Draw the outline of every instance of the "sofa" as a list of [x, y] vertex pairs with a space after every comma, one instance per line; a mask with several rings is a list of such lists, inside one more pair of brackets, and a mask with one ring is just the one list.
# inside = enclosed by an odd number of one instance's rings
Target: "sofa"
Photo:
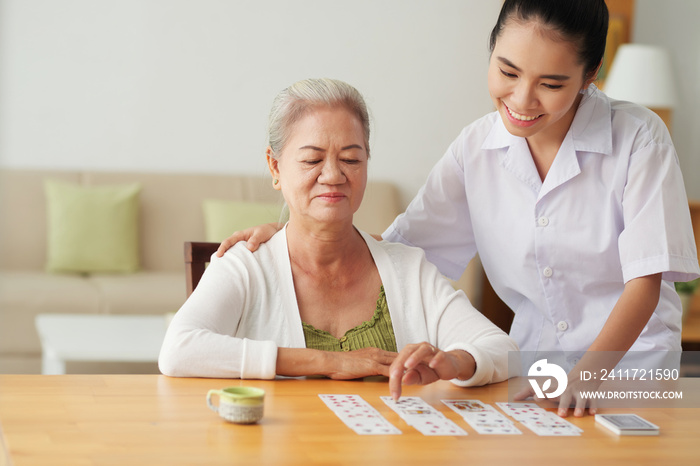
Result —
[[[261, 172], [260, 176], [165, 173], [125, 173], [85, 171], [25, 170], [0, 169], [0, 340], [0, 373], [39, 373], [41, 369], [41, 346], [35, 327], [35, 317], [42, 313], [99, 314], [164, 314], [176, 312], [185, 299], [183, 242], [211, 240], [206, 230], [203, 205], [210, 201], [239, 201], [282, 206], [279, 192], [273, 189], [268, 175]], [[48, 257], [59, 251], [53, 242], [56, 231], [70, 223], [50, 216], [48, 206], [47, 179], [62, 186], [88, 190], [102, 187], [137, 186], [138, 209], [136, 213], [137, 266], [135, 270], [105, 271], [58, 270], [49, 266]], [[401, 210], [397, 187], [388, 182], [369, 182], [362, 206], [354, 219], [358, 227], [371, 233], [381, 233]], [[119, 372], [125, 369], [103, 368], [69, 368], [69, 372]], [[156, 367], [149, 367], [146, 372], [155, 371]], [[57, 202], [51, 197], [51, 207]], [[105, 254], [112, 248], [104, 247]]]

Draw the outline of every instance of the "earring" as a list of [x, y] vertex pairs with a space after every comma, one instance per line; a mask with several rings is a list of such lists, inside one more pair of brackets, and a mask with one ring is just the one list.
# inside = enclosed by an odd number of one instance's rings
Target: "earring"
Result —
[[274, 179], [273, 182], [274, 185], [277, 185], [279, 181], [278, 179]]

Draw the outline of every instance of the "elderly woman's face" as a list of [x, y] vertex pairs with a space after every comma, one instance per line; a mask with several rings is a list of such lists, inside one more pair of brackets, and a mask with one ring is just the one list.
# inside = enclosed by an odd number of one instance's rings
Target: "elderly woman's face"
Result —
[[368, 157], [363, 128], [357, 117], [344, 107], [316, 107], [292, 126], [290, 138], [276, 160], [268, 156], [268, 161], [273, 178], [280, 180], [274, 187], [281, 190], [290, 209], [290, 220], [328, 223], [347, 222], [351, 225], [353, 214], [360, 206], [366, 185]]

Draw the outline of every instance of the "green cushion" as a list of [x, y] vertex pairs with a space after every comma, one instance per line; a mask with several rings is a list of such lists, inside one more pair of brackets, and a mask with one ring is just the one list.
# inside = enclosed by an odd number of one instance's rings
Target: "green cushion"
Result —
[[138, 218], [140, 185], [135, 183], [121, 186], [102, 186], [90, 187], [52, 180], [46, 180], [45, 189], [47, 200], [47, 225], [48, 247], [46, 269], [51, 272], [67, 272], [84, 273], [107, 272], [129, 273], [139, 270]]
[[203, 201], [203, 209], [205, 225], [206, 241], [213, 242], [221, 242], [235, 232], [257, 225], [274, 222], [285, 221], [281, 217], [282, 203], [269, 203], [217, 200], [208, 199]]

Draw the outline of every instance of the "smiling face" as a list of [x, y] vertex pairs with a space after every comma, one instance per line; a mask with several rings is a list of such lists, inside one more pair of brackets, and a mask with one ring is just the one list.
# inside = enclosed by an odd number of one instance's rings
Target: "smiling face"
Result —
[[275, 189], [281, 190], [289, 207], [291, 222], [310, 222], [314, 224], [344, 224], [351, 227], [353, 214], [360, 207], [367, 180], [368, 153], [365, 144], [365, 136], [362, 124], [354, 114], [343, 106], [330, 107], [320, 106], [312, 109], [291, 127], [291, 133], [280, 154], [271, 155], [272, 151], [268, 147], [268, 164], [273, 177], [278, 183], [273, 185]]
[[572, 122], [581, 98], [579, 91], [585, 88], [593, 81], [595, 74], [584, 80], [584, 65], [580, 62], [575, 46], [536, 21], [521, 22], [509, 20], [496, 41], [490, 60], [488, 75], [488, 86], [491, 97], [508, 131], [514, 135], [543, 142], [561, 144]]

